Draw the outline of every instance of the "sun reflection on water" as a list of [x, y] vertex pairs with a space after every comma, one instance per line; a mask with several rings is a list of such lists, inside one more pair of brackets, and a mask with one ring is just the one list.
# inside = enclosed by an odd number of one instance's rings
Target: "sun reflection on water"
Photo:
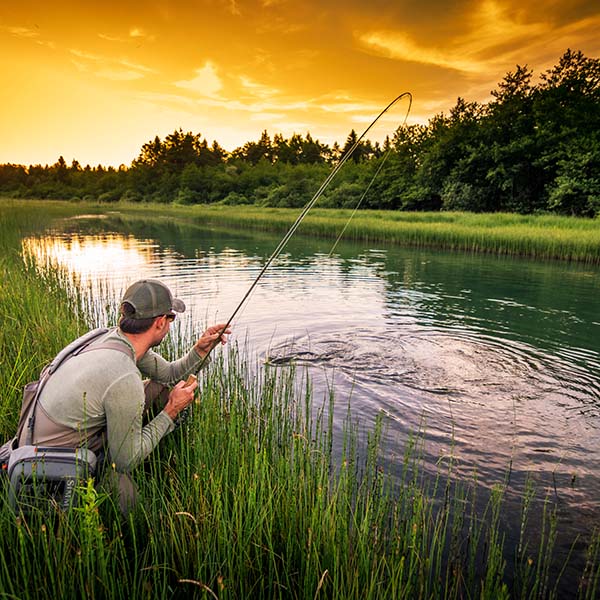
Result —
[[130, 278], [132, 272], [142, 277], [150, 277], [157, 262], [157, 245], [150, 241], [141, 241], [133, 237], [116, 234], [96, 235], [66, 234], [25, 238], [22, 242], [23, 257], [27, 260], [33, 260], [36, 265], [43, 268], [64, 269], [73, 281], [82, 287], [93, 290], [100, 287], [105, 290], [107, 281], [111, 288], [120, 287]]

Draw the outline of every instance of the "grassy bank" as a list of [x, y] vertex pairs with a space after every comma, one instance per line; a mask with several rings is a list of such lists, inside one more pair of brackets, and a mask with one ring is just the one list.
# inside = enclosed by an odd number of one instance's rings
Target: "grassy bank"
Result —
[[[15, 518], [6, 505], [5, 492], [0, 497], [0, 592], [6, 598], [307, 598], [557, 598], [561, 565], [554, 560], [554, 544], [561, 525], [556, 508], [543, 502], [542, 540], [531, 538], [532, 491], [524, 498], [519, 539], [514, 548], [504, 542], [503, 484], [496, 487], [484, 513], [476, 511], [477, 482], [454, 480], [452, 459], [440, 463], [438, 478], [423, 477], [419, 462], [421, 439], [412, 440], [401, 450], [380, 447], [381, 422], [362, 445], [351, 414], [345, 428], [342, 457], [332, 455], [333, 397], [321, 411], [312, 399], [308, 382], [288, 371], [254, 367], [249, 356], [233, 348], [227, 362], [217, 358], [201, 380], [201, 402], [184, 426], [170, 436], [134, 475], [143, 500], [128, 520], [121, 517], [110, 496], [91, 487], [80, 490], [83, 506], [67, 515], [36, 514], [27, 519]], [[0, 426], [5, 438], [13, 429], [22, 384], [36, 375], [40, 365], [86, 326], [86, 298], [71, 294], [60, 272], [42, 275], [20, 261], [19, 237], [45, 225], [49, 217], [32, 204], [29, 211], [5, 213], [0, 206], [1, 274], [0, 315], [9, 326], [2, 327], [0, 374], [3, 413], [14, 415]], [[571, 587], [572, 596], [591, 600], [600, 592], [600, 538], [586, 540], [587, 558]], [[405, 456], [398, 480], [390, 479], [380, 467], [382, 452]], [[180, 347], [168, 345], [165, 350], [173, 356], [187, 348], [196, 334], [189, 321], [178, 320]], [[73, 207], [52, 204], [52, 216], [68, 216]]]
[[[480, 252], [501, 255], [523, 256], [542, 259], [555, 259], [600, 264], [600, 220], [548, 215], [482, 214], [450, 212], [418, 213], [391, 211], [359, 211], [351, 221], [344, 233], [344, 239], [372, 243], [388, 243], [416, 247], [436, 248], [454, 251]], [[118, 203], [101, 205], [81, 203], [75, 205], [80, 212], [118, 211], [125, 215], [178, 219], [204, 225], [285, 233], [300, 212], [296, 209], [263, 208], [251, 206], [186, 206], [151, 204], [130, 204]], [[296, 234], [329, 238], [333, 242], [344, 228], [351, 214], [351, 210], [314, 208], [309, 214]], [[0, 200], [0, 204], [17, 208], [24, 205], [38, 206], [40, 211], [45, 211], [49, 205], [59, 206], [63, 204], [47, 201], [24, 201]]]
[[[600, 221], [580, 218], [538, 215], [451, 213], [412, 213], [393, 211], [360, 211], [354, 216], [344, 234], [344, 239], [372, 243], [381, 242], [416, 247], [436, 248], [450, 250], [586, 262], [596, 264], [600, 263]], [[198, 206], [190, 207], [135, 206], [130, 205], [121, 207], [125, 213], [161, 214], [207, 224], [285, 233], [298, 214], [299, 210], [249, 207]], [[298, 234], [332, 239], [332, 243], [342, 231], [351, 215], [351, 210], [315, 209], [311, 212], [298, 230]]]
[[37, 377], [40, 369], [66, 343], [86, 328], [85, 318], [80, 317], [79, 298], [66, 294], [64, 276], [60, 273], [45, 274], [37, 271], [32, 265], [24, 265], [20, 252], [22, 236], [45, 229], [52, 219], [73, 215], [76, 209], [71, 205], [64, 203], [52, 203], [42, 208], [38, 203], [19, 203], [16, 211], [15, 205], [0, 203], [0, 318], [2, 325], [0, 332], [0, 434], [4, 438], [16, 426], [22, 388], [26, 382]]

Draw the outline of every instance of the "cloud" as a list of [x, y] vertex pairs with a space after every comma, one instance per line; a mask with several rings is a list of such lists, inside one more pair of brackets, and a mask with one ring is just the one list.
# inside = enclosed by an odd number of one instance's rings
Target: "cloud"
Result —
[[523, 45], [538, 39], [549, 31], [550, 25], [544, 22], [528, 22], [520, 21], [510, 15], [507, 9], [496, 0], [485, 0], [466, 22], [466, 33], [456, 35], [443, 46], [429, 46], [418, 43], [403, 31], [378, 30], [366, 32], [358, 35], [359, 42], [366, 49], [389, 58], [415, 62], [468, 73], [484, 73], [504, 63], [511, 48], [518, 47], [523, 53]]
[[228, 0], [228, 2], [227, 6], [229, 11], [232, 15], [237, 16], [241, 15], [241, 12], [237, 4], [237, 0]]
[[4, 29], [13, 35], [17, 37], [28, 38], [34, 38], [39, 37], [39, 32], [33, 30], [25, 27], [17, 26], [2, 27]]
[[107, 34], [99, 33], [98, 32], [98, 37], [105, 40], [113, 42], [123, 42], [128, 41], [123, 38], [116, 36], [112, 36]]
[[151, 41], [155, 41], [155, 36], [147, 33], [141, 28], [137, 27], [132, 27], [129, 31], [129, 37], [134, 39], [138, 39], [142, 38]]
[[332, 101], [334, 102], [325, 102], [318, 105], [320, 109], [326, 112], [343, 113], [355, 113], [372, 112], [381, 110], [381, 106], [370, 103], [358, 102]]
[[253, 121], [268, 121], [273, 122], [273, 121], [285, 119], [286, 114], [279, 113], [275, 113], [261, 112], [250, 115], [249, 119]]
[[268, 98], [278, 94], [279, 90], [263, 84], [257, 82], [246, 76], [240, 76], [239, 80], [243, 88], [248, 92], [255, 96], [263, 98]]
[[135, 80], [143, 78], [143, 75], [137, 71], [124, 69], [116, 69], [106, 68], [95, 71], [95, 75], [103, 78], [110, 79], [116, 81], [126, 81]]
[[132, 62], [126, 59], [114, 59], [91, 53], [77, 49], [70, 49], [70, 53], [82, 60], [71, 60], [77, 69], [83, 72], [90, 72], [100, 77], [117, 81], [123, 81], [141, 79], [147, 74], [156, 72], [155, 70], [140, 64]]
[[202, 96], [215, 97], [221, 90], [223, 86], [221, 79], [218, 74], [215, 65], [208, 60], [203, 67], [196, 70], [196, 77], [190, 80], [176, 81], [174, 85], [180, 88], [186, 89]]
[[52, 41], [41, 39], [39, 32], [29, 28], [20, 26], [0, 26], [0, 31], [6, 31], [15, 37], [31, 41], [39, 45], [53, 49], [56, 49], [56, 44]]
[[132, 62], [126, 59], [118, 59], [117, 62], [121, 65], [125, 66], [140, 72], [147, 73], [156, 73], [156, 70], [137, 63]]
[[82, 58], [91, 61], [95, 61], [95, 62], [103, 60], [101, 56], [77, 49], [70, 49], [70, 53], [78, 57], [78, 58]]
[[375, 52], [392, 59], [411, 61], [469, 72], [481, 72], [484, 68], [480, 61], [470, 60], [448, 51], [420, 46], [403, 33], [397, 32], [379, 31], [361, 35], [361, 42]]

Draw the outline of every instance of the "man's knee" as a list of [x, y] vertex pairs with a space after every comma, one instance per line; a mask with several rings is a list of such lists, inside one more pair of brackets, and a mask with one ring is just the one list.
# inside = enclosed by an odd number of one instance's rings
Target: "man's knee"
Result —
[[102, 479], [102, 485], [107, 488], [110, 493], [116, 496], [122, 514], [126, 515], [130, 513], [137, 504], [139, 497], [139, 493], [135, 483], [129, 474], [117, 471], [113, 468], [108, 468], [105, 473]]
[[145, 380], [144, 385], [145, 399], [144, 414], [153, 417], [157, 414], [162, 411], [168, 400], [170, 390], [167, 386], [152, 380]]

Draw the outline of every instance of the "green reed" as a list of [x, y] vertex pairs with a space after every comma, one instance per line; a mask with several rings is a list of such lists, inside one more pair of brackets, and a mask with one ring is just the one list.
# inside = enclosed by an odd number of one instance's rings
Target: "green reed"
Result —
[[66, 293], [65, 288], [68, 284], [65, 273], [50, 272], [38, 269], [34, 264], [24, 262], [21, 253], [21, 239], [28, 234], [42, 230], [54, 219], [75, 214], [78, 209], [65, 203], [54, 203], [46, 204], [23, 202], [1, 202], [0, 207], [0, 322], [0, 388], [2, 392], [0, 399], [0, 433], [4, 438], [16, 425], [23, 384], [36, 377], [43, 365], [70, 340], [85, 328], [85, 320], [79, 317], [80, 309], [77, 294], [71, 286], [71, 294]]
[[[421, 471], [421, 449], [426, 442], [420, 435], [408, 442], [398, 483], [380, 470], [382, 419], [378, 422], [363, 446], [349, 412], [341, 457], [332, 452], [333, 398], [327, 398], [319, 408], [314, 406], [308, 380], [287, 370], [257, 368], [236, 347], [215, 359], [202, 376], [200, 398], [188, 420], [134, 473], [142, 498], [134, 513], [122, 518], [110, 494], [89, 485], [80, 488], [80, 506], [65, 515], [53, 513], [16, 518], [9, 511], [3, 494], [0, 503], [0, 588], [9, 597], [30, 598], [122, 598], [170, 597], [267, 598], [557, 598], [556, 582], [550, 570], [556, 525], [555, 509], [544, 510], [541, 543], [527, 544], [527, 525], [533, 492], [523, 504], [523, 540], [516, 552], [519, 576], [507, 572], [505, 546], [501, 523], [504, 487], [497, 485], [482, 515], [475, 510], [476, 482], [455, 480], [451, 458], [432, 480]], [[600, 576], [597, 538], [590, 545], [588, 563], [580, 581], [579, 597], [591, 598]]]
[[[554, 598], [558, 594], [554, 547], [559, 520], [556, 508], [546, 501], [541, 516], [541, 539], [530, 538], [529, 521], [536, 512], [532, 487], [523, 497], [520, 540], [516, 548], [507, 548], [502, 527], [505, 484], [498, 484], [481, 512], [477, 481], [455, 477], [453, 457], [446, 458], [432, 477], [422, 469], [426, 437], [418, 434], [398, 449], [382, 446], [383, 416], [364, 439], [348, 407], [341, 442], [333, 444], [333, 416], [338, 410], [333, 393], [323, 399], [314, 398], [307, 374], [261, 365], [234, 344], [227, 353], [217, 354], [201, 375], [199, 399], [188, 418], [133, 474], [140, 491], [140, 503], [128, 517], [121, 516], [112, 496], [101, 486], [81, 485], [78, 507], [65, 514], [52, 511], [17, 517], [8, 508], [4, 489], [0, 495], [0, 592], [6, 598], [308, 598]], [[18, 407], [18, 383], [30, 380], [36, 369], [86, 325], [89, 300], [66, 281], [63, 273], [38, 271], [18, 258], [19, 232], [41, 226], [30, 214], [26, 227], [15, 219], [10, 227], [18, 233], [3, 239], [2, 287], [18, 285], [15, 299], [0, 293], [1, 315], [19, 315], [14, 327], [4, 327], [0, 380], [3, 384], [2, 407], [13, 415], [3, 423], [3, 433], [8, 434]], [[587, 600], [596, 596], [600, 577], [600, 535], [588, 541], [585, 565], [578, 581], [577, 596]], [[189, 317], [177, 322], [175, 334], [163, 350], [172, 357], [187, 349], [201, 328]], [[381, 469], [382, 455], [400, 454], [398, 475], [393, 477]], [[114, 320], [114, 309], [105, 318]]]

